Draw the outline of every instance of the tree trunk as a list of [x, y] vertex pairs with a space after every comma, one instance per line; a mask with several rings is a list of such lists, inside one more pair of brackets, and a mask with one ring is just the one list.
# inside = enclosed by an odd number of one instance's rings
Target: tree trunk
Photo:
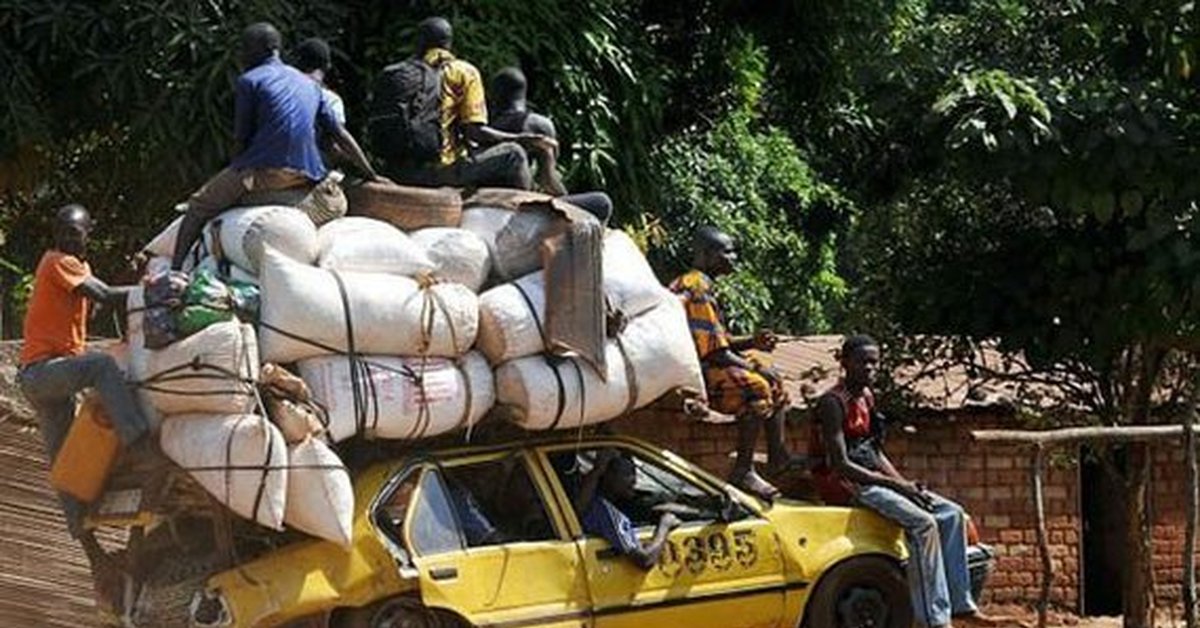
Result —
[[1129, 445], [1126, 501], [1126, 525], [1125, 546], [1128, 568], [1124, 573], [1124, 590], [1123, 599], [1125, 628], [1152, 628], [1154, 608], [1152, 558], [1150, 539], [1150, 515], [1147, 505], [1147, 500], [1151, 463], [1150, 447], [1143, 443], [1134, 443]]

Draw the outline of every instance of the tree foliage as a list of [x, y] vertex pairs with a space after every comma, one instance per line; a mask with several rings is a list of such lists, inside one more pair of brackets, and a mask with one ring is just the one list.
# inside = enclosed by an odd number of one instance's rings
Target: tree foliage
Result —
[[[1191, 2], [982, 1], [930, 2], [896, 33], [887, 52], [868, 61], [859, 95], [894, 90], [902, 96], [862, 100], [866, 119], [881, 121], [860, 135], [866, 151], [833, 152], [831, 166], [884, 182], [861, 189], [867, 205], [850, 254], [856, 262], [854, 297], [860, 319], [901, 332], [945, 334], [970, 343], [992, 339], [1029, 361], [1023, 376], [1058, 386], [1075, 407], [1103, 424], [1152, 422], [1164, 389], [1181, 384], [1180, 374], [1194, 367], [1200, 281], [1200, 183], [1192, 173], [1200, 138], [1200, 115], [1191, 68], [1198, 28]], [[1145, 502], [1149, 455], [1141, 445], [1132, 447], [1125, 471], [1129, 575], [1125, 584], [1126, 626], [1149, 626], [1151, 583]]]
[[739, 241], [739, 272], [717, 284], [725, 312], [733, 326], [747, 332], [763, 325], [786, 331], [826, 330], [846, 288], [835, 267], [836, 226], [849, 215], [850, 204], [816, 175], [788, 134], [764, 120], [761, 111], [765, 86], [766, 59], [764, 50], [744, 36], [727, 52], [733, 78], [726, 96], [727, 108], [712, 126], [689, 129], [661, 143], [651, 160], [660, 202], [650, 210], [661, 222], [663, 236], [652, 254], [660, 267], [680, 272], [691, 260], [691, 234], [701, 225], [714, 225], [728, 232]]

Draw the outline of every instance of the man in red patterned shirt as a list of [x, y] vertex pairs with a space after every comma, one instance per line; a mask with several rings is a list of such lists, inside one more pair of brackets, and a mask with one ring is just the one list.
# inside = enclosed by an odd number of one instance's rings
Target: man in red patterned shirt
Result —
[[1011, 625], [1012, 621], [982, 615], [972, 597], [966, 556], [967, 542], [967, 525], [962, 507], [902, 475], [881, 449], [882, 427], [874, 409], [874, 398], [869, 387], [876, 375], [880, 361], [879, 344], [867, 335], [854, 335], [844, 341], [840, 355], [845, 377], [818, 401], [817, 421], [810, 437], [810, 453], [819, 462], [813, 471], [814, 479], [823, 499], [834, 504], [852, 503], [871, 509], [904, 529], [910, 554], [907, 566], [912, 606], [917, 619], [930, 628], [950, 627], [952, 619], [961, 625], [980, 626]]

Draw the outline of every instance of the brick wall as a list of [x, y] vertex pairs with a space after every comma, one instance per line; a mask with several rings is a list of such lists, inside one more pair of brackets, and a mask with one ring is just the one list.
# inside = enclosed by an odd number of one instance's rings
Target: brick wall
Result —
[[1152, 529], [1155, 594], [1160, 603], [1175, 605], [1181, 603], [1181, 591], [1183, 552], [1185, 541], [1186, 499], [1186, 484], [1183, 449], [1178, 447], [1160, 447], [1155, 450], [1151, 502], [1155, 522]]
[[[963, 504], [977, 521], [983, 542], [993, 545], [998, 554], [985, 602], [1029, 604], [1039, 597], [1040, 565], [1036, 547], [1035, 525], [1029, 474], [1031, 457], [1015, 448], [981, 446], [970, 441], [968, 430], [1012, 425], [1004, 415], [972, 415], [960, 417], [940, 415], [919, 421], [917, 433], [909, 434], [896, 429], [889, 437], [888, 451], [903, 473], [926, 482], [932, 489]], [[736, 432], [733, 423], [715, 424], [699, 423], [664, 411], [648, 411], [614, 422], [618, 431], [664, 445], [718, 475], [725, 475], [730, 467]], [[1078, 605], [1079, 554], [1078, 475], [1074, 469], [1051, 469], [1045, 483], [1046, 511], [1055, 577], [1051, 600], [1057, 605], [1074, 610]], [[794, 451], [806, 450], [808, 423], [790, 428], [789, 438]]]

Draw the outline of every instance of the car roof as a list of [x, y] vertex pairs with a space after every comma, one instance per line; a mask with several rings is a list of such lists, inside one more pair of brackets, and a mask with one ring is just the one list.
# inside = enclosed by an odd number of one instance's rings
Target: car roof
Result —
[[[525, 433], [524, 437], [508, 437], [497, 440], [485, 438], [479, 442], [466, 444], [449, 441], [431, 443], [427, 446], [411, 443], [396, 443], [380, 448], [380, 459], [367, 465], [366, 471], [373, 472], [383, 468], [394, 468], [426, 459], [440, 459], [465, 457], [564, 445], [576, 445], [581, 447], [593, 444], [610, 444], [617, 443], [652, 451], [665, 451], [665, 448], [634, 437], [617, 434], [591, 433], [580, 434], [576, 431], [560, 431], [547, 434]], [[687, 459], [676, 454], [679, 459]]]

